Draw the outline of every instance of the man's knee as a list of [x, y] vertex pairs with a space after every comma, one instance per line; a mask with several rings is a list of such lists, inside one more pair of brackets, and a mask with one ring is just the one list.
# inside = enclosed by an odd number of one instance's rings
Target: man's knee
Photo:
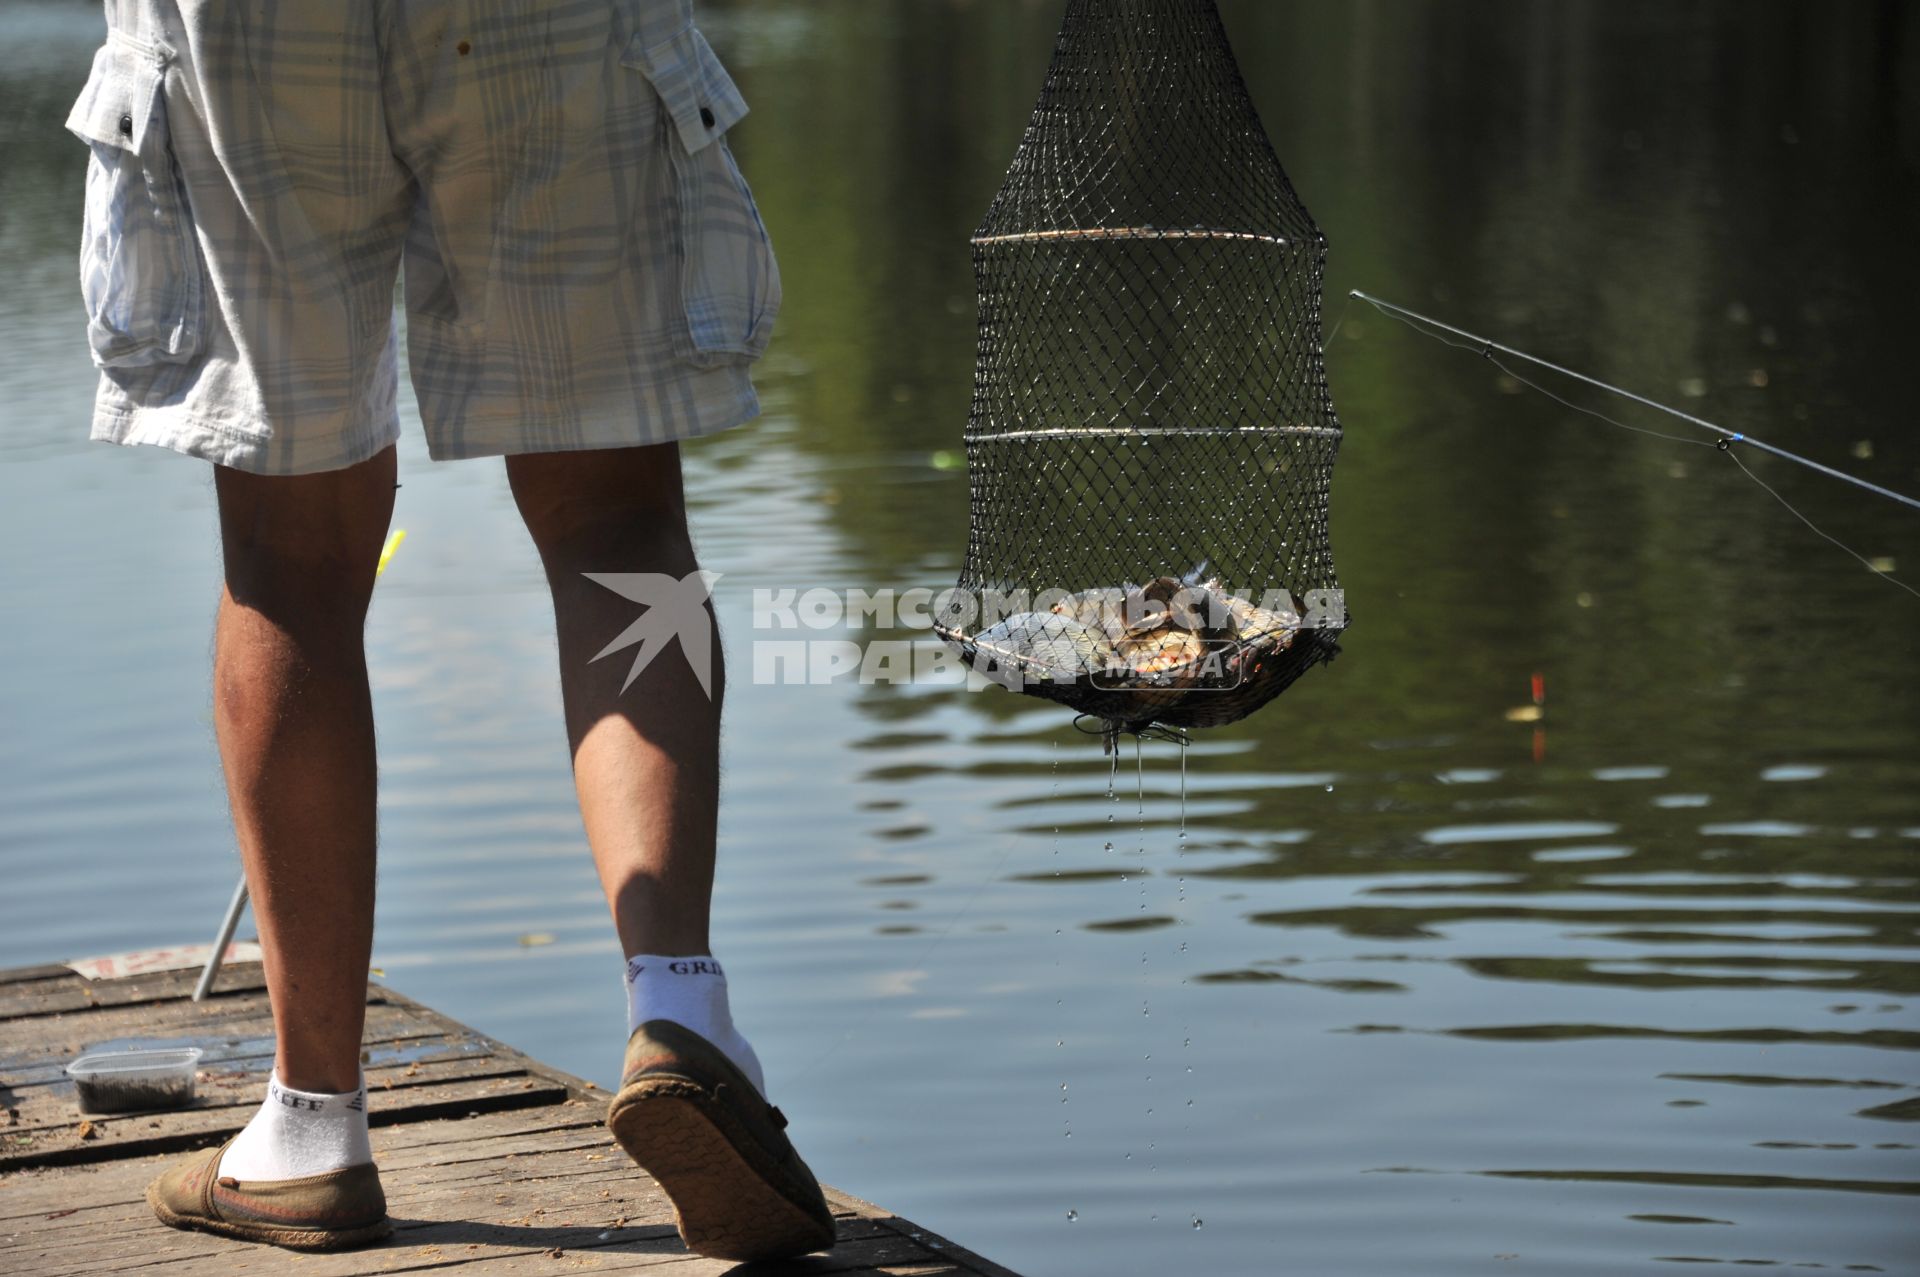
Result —
[[308, 476], [266, 477], [220, 468], [215, 471], [227, 587], [237, 601], [255, 606], [296, 607], [304, 603], [318, 610], [362, 607], [371, 587], [393, 508], [394, 469], [391, 449], [370, 461], [343, 471]]
[[544, 558], [567, 558], [678, 554], [688, 541], [677, 446], [669, 444], [646, 447], [514, 456], [506, 459], [510, 485], [523, 521]]

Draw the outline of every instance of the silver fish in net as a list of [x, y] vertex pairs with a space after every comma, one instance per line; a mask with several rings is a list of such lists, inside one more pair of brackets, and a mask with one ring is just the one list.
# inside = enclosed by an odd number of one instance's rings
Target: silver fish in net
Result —
[[1112, 641], [1101, 627], [1064, 614], [1025, 612], [1016, 614], [975, 634], [976, 663], [983, 659], [1008, 672], [1024, 677], [1069, 681], [1085, 678], [1113, 666], [1118, 660]]

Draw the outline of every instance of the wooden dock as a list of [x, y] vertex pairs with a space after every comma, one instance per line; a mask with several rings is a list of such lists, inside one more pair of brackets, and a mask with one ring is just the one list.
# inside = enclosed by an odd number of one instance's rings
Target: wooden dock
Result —
[[[249, 962], [225, 968], [206, 1002], [190, 1001], [196, 971], [89, 980], [63, 965], [0, 971], [0, 1272], [38, 1277], [139, 1271], [142, 1277], [187, 1273], [298, 1273], [308, 1277], [434, 1270], [484, 1277], [543, 1273], [658, 1271], [662, 1277], [707, 1277], [711, 1274], [911, 1274], [915, 1277], [1015, 1277], [1006, 1270], [877, 1206], [827, 1188], [839, 1229], [835, 1248], [796, 1262], [748, 1266], [693, 1257], [681, 1247], [666, 1196], [613, 1144], [602, 1123], [607, 1095], [376, 983], [369, 986], [365, 1060], [375, 1152], [397, 1230], [392, 1240], [360, 1251], [303, 1255], [160, 1226], [143, 1200], [145, 1184], [183, 1153], [218, 1144], [241, 1127], [258, 1104], [272, 1060], [272, 1029], [261, 967]], [[197, 1103], [185, 1110], [81, 1119], [63, 1066], [87, 1048], [159, 1044], [157, 1038], [203, 1047]]]

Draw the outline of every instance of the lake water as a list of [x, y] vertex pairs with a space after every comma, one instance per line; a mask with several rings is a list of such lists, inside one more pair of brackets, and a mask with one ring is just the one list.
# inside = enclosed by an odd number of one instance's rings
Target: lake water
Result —
[[[763, 375], [765, 420], [691, 449], [690, 480], [733, 668], [716, 937], [744, 1023], [816, 1171], [1031, 1275], [1655, 1273], [1681, 1262], [1867, 1272], [1917, 1271], [1920, 823], [1920, 603], [1811, 533], [1721, 456], [1583, 418], [1356, 304], [1329, 343], [1329, 373], [1348, 436], [1334, 491], [1334, 546], [1357, 620], [1341, 657], [1245, 724], [1199, 735], [1184, 760], [1165, 742], [1109, 764], [1062, 712], [993, 688], [752, 685], [754, 588], [943, 587], [956, 576], [967, 503], [956, 450], [972, 384], [972, 285], [965, 242], [1010, 157], [1046, 62], [1059, 3], [712, 3], [705, 23], [756, 109], [733, 139], [781, 250], [789, 301]], [[1910, 301], [1920, 290], [1920, 21], [1902, 3], [1229, 3], [1222, 7], [1276, 148], [1331, 241], [1330, 327], [1355, 286], [1538, 352], [1896, 488], [1919, 491]], [[0, 964], [20, 964], [210, 937], [236, 873], [209, 722], [207, 662], [218, 561], [204, 466], [82, 442], [92, 387], [73, 280], [84, 151], [58, 128], [101, 32], [95, 6], [13, 2], [0, 11], [0, 643]], [[431, 467], [415, 434], [404, 444], [397, 521], [411, 536], [378, 588], [368, 632], [383, 754], [383, 861], [376, 963], [406, 992], [572, 1071], [611, 1083], [622, 1046], [619, 964], [572, 803], [544, 587], [495, 462]], [[1754, 471], [1849, 547], [1920, 580], [1920, 519], [1753, 454]], [[1509, 721], [1539, 673], [1547, 696], [1538, 721]]]

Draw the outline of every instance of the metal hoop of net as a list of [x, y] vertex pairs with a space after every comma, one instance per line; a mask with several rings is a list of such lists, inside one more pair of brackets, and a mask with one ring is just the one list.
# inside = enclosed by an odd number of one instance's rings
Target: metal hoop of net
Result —
[[936, 617], [936, 631], [974, 667], [1002, 682], [1106, 720], [1108, 732], [1218, 725], [1244, 718], [1334, 652], [1346, 619], [1328, 536], [1329, 488], [1342, 433], [1327, 388], [1320, 346], [1325, 240], [1287, 179], [1249, 99], [1213, 0], [1070, 0], [1043, 90], [1008, 174], [971, 243], [980, 304], [975, 394], [965, 438], [970, 484], [970, 534], [958, 588]]

